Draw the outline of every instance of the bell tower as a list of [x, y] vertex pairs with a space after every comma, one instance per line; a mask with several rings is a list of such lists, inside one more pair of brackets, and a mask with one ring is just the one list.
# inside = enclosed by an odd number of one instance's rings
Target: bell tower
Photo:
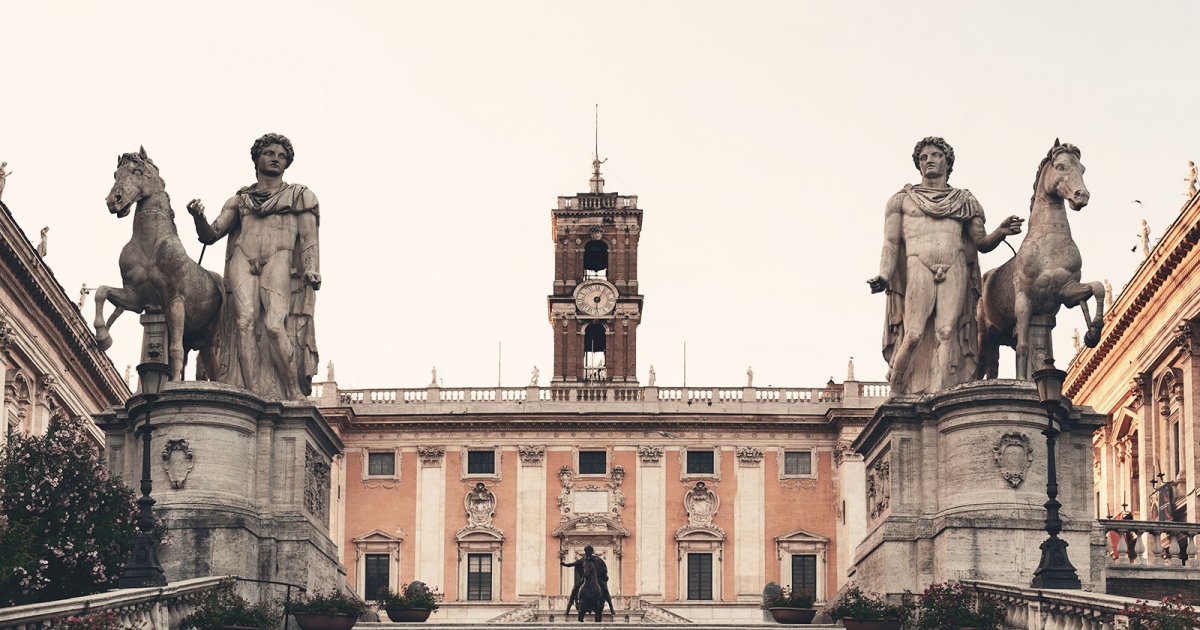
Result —
[[637, 254], [642, 222], [642, 210], [637, 207], [637, 196], [605, 192], [600, 167], [605, 161], [594, 155], [588, 193], [558, 197], [556, 208], [552, 210], [552, 233], [555, 249], [555, 271], [552, 292], [548, 297], [549, 319], [553, 330], [554, 356], [553, 384], [636, 384], [636, 331], [641, 318], [643, 297], [639, 292], [637, 277]]

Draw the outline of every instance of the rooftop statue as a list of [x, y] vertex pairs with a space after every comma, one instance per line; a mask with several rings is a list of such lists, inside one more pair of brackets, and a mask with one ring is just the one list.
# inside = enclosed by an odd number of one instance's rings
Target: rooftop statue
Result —
[[1006, 237], [1020, 233], [1023, 218], [1008, 216], [993, 233], [986, 233], [983, 208], [969, 191], [948, 186], [955, 159], [953, 148], [941, 137], [927, 137], [916, 144], [912, 157], [922, 182], [906, 185], [886, 203], [883, 248], [878, 275], [868, 281], [873, 293], [887, 291], [883, 354], [890, 367], [887, 378], [895, 394], [917, 394], [937, 391], [975, 378], [977, 363], [976, 303], [980, 285], [978, 253], [994, 250]]
[[[981, 341], [980, 376], [993, 378], [997, 375], [999, 345], [1014, 346], [1016, 351], [1016, 379], [1030, 379], [1033, 367], [1042, 364], [1032, 360], [1034, 351], [1043, 351], [1053, 357], [1047, 338], [1045, 349], [1034, 347], [1030, 333], [1031, 319], [1036, 316], [1054, 316], [1061, 306], [1081, 308], [1086, 327], [1084, 342], [1089, 348], [1097, 345], [1103, 321], [1105, 289], [1100, 281], [1081, 283], [1081, 257], [1069, 227], [1066, 205], [1077, 211], [1088, 205], [1090, 194], [1082, 178], [1085, 169], [1080, 161], [1081, 151], [1073, 145], [1056, 141], [1038, 166], [1032, 198], [1029, 231], [1015, 257], [983, 276], [983, 293], [979, 310]], [[1090, 317], [1087, 298], [1095, 298], [1096, 318]]]
[[1, 198], [5, 187], [7, 177], [12, 174], [12, 170], [7, 170], [7, 162], [0, 162], [0, 196]]
[[318, 364], [314, 324], [315, 291], [321, 287], [318, 240], [319, 206], [316, 195], [305, 186], [283, 182], [284, 171], [293, 164], [295, 153], [290, 141], [280, 134], [268, 133], [256, 140], [250, 150], [257, 182], [242, 188], [226, 201], [218, 217], [209, 225], [200, 199], [188, 203], [200, 241], [208, 245], [227, 235], [225, 276], [226, 282], [226, 307], [222, 313], [219, 381], [241, 387], [267, 398], [298, 400], [309, 395]]
[[1194, 195], [1200, 188], [1198, 185], [1197, 167], [1193, 161], [1189, 160], [1188, 163], [1188, 174], [1184, 179], [1187, 183], [1187, 190], [1185, 194], [1189, 198]]
[[[137, 153], [119, 155], [114, 184], [106, 199], [108, 210], [119, 218], [125, 217], [135, 205], [132, 237], [122, 250], [119, 260], [123, 288], [99, 286], [94, 291], [96, 340], [99, 348], [106, 351], [113, 343], [108, 329], [123, 311], [141, 313], [146, 310], [165, 313], [168, 330], [167, 357], [173, 379], [182, 380], [186, 351], [199, 349], [198, 379], [216, 375], [216, 350], [217, 322], [222, 303], [222, 280], [220, 275], [206, 270], [188, 256], [176, 230], [173, 211], [158, 169], [143, 148]], [[117, 307], [106, 321], [102, 312], [107, 300]]]

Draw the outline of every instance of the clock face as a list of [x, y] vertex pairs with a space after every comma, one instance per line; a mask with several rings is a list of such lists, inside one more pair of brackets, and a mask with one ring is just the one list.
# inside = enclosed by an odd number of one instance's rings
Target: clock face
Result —
[[612, 312], [616, 305], [617, 299], [617, 294], [615, 289], [607, 283], [602, 281], [591, 281], [583, 284], [576, 290], [575, 299], [578, 310], [585, 314], [595, 316], [607, 315]]

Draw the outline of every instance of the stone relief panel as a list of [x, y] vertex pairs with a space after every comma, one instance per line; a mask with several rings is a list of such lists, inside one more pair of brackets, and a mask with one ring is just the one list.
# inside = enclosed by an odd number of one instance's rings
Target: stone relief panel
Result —
[[1017, 432], [1008, 432], [1001, 435], [993, 448], [993, 457], [1003, 479], [1013, 488], [1019, 487], [1024, 480], [1027, 472], [1033, 461], [1033, 449], [1028, 438], [1025, 434]]
[[323, 522], [327, 522], [327, 510], [329, 501], [330, 473], [330, 466], [325, 463], [311, 446], [306, 444], [305, 453], [305, 471], [304, 494], [305, 507], [308, 512]]
[[187, 439], [181, 438], [179, 439], [168, 439], [161, 455], [163, 466], [171, 485], [171, 489], [182, 489], [194, 465], [194, 452], [191, 448]]
[[869, 515], [872, 520], [880, 517], [889, 508], [891, 487], [890, 478], [890, 454], [886, 453], [876, 460], [873, 464], [868, 467], [866, 484], [867, 500]]
[[418, 446], [417, 451], [422, 467], [437, 467], [441, 465], [445, 452], [445, 448], [438, 446]]
[[557, 503], [560, 513], [560, 521], [567, 521], [571, 516], [573, 508], [571, 502], [571, 490], [574, 477], [574, 473], [569, 466], [563, 465], [558, 472], [558, 478], [562, 487], [557, 499]]
[[543, 465], [545, 454], [545, 445], [518, 445], [518, 453], [523, 467], [539, 467]]
[[663, 447], [659, 446], [638, 446], [638, 452], [642, 465], [648, 467], [659, 466], [664, 453]]

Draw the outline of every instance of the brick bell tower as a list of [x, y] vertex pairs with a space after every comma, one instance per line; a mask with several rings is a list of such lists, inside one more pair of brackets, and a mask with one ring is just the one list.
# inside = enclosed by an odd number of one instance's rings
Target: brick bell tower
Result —
[[637, 196], [605, 192], [600, 169], [603, 162], [597, 155], [593, 158], [589, 192], [570, 196], [559, 196], [556, 208], [552, 210], [552, 231], [555, 247], [555, 272], [552, 292], [548, 297], [549, 318], [554, 336], [554, 366], [552, 384], [636, 384], [636, 331], [642, 315], [643, 297], [639, 292], [637, 277], [637, 254], [642, 222], [642, 210], [637, 207]]

